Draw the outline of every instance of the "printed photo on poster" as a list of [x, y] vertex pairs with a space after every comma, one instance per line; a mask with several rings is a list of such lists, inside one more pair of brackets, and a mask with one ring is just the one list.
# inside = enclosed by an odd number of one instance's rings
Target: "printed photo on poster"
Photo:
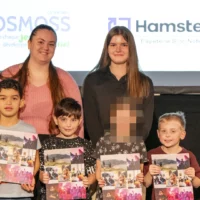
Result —
[[118, 177], [120, 172], [103, 172], [102, 171], [101, 176], [105, 182], [105, 186], [111, 186], [115, 187], [117, 185]]
[[115, 200], [127, 199], [126, 198], [128, 192], [128, 189], [126, 188], [118, 188], [116, 189], [115, 190]]
[[61, 173], [58, 174], [58, 182], [63, 182], [70, 181], [71, 168], [70, 164], [68, 165], [62, 165], [61, 169]]
[[85, 168], [83, 162], [81, 165], [81, 163], [79, 164], [71, 164], [71, 174], [70, 172], [71, 177], [71, 181], [73, 182], [77, 182], [82, 181], [85, 173]]
[[140, 172], [140, 170], [128, 170], [127, 173], [127, 183], [128, 189], [139, 188], [141, 188], [141, 184], [136, 178], [137, 174], [141, 173]]
[[161, 167], [161, 171], [168, 170], [177, 170], [177, 167], [176, 154], [169, 154], [171, 155], [167, 154], [168, 155], [164, 154], [154, 154], [156, 155], [152, 155], [152, 164], [157, 165]]
[[127, 191], [126, 200], [134, 200], [132, 199], [138, 200], [142, 200], [142, 193], [141, 189], [131, 189]]
[[137, 154], [125, 154], [105, 155], [101, 155], [101, 176], [105, 182], [105, 186], [103, 188], [103, 194], [104, 200], [119, 199], [127, 198], [126, 197], [128, 194], [131, 197], [139, 196], [139, 194], [142, 194], [142, 191], [140, 182], [136, 180], [136, 176], [140, 173], [140, 156], [137, 152]]
[[24, 139], [24, 133], [19, 132], [15, 131], [1, 130], [0, 131], [0, 146], [9, 146], [14, 148], [14, 147], [18, 148], [22, 148], [23, 147]]
[[172, 199], [176, 200], [177, 199], [178, 200], [179, 198], [179, 188], [177, 187], [170, 187], [166, 189], [168, 199]]
[[29, 184], [32, 183], [34, 167], [36, 151], [37, 147], [38, 138], [37, 134], [33, 133], [20, 132], [16, 131], [4, 130], [0, 130], [0, 165], [4, 170], [1, 171], [1, 181], [6, 182], [25, 184]]
[[156, 175], [153, 176], [153, 181], [155, 190], [155, 194], [156, 200], [163, 199], [182, 199], [181, 195], [183, 198], [184, 194], [188, 194], [189, 196], [193, 196], [193, 189], [192, 185], [191, 178], [186, 175], [184, 170], [191, 166], [190, 165], [190, 160], [188, 152], [183, 154], [161, 154], [163, 155], [158, 154], [152, 155], [152, 163], [161, 167], [161, 171], [160, 174]]
[[179, 170], [184, 169], [186, 169], [190, 167], [190, 165], [189, 154], [187, 153], [183, 154], [177, 154], [176, 161], [177, 159], [177, 166]]
[[[82, 182], [65, 182], [57, 184], [58, 188], [58, 192], [57, 194], [59, 198], [59, 200], [63, 200], [70, 199], [70, 200], [75, 199], [85, 199], [86, 197], [86, 188], [84, 187]], [[49, 184], [48, 187], [50, 186]], [[48, 195], [47, 198], [48, 200]]]
[[[5, 180], [6, 175], [7, 171], [7, 165], [5, 164], [0, 164], [0, 180]], [[6, 172], [6, 173], [5, 174], [5, 172]]]
[[21, 162], [22, 148], [12, 147], [9, 146], [7, 150], [8, 150], [8, 162], [6, 163], [11, 164], [19, 164], [19, 166]]
[[71, 182], [62, 182], [64, 183], [59, 183], [58, 186], [59, 189], [58, 194], [59, 199], [73, 199], [73, 195], [71, 191]]
[[45, 166], [55, 166], [60, 167], [64, 165], [69, 165], [71, 164], [71, 160], [70, 153], [69, 151], [66, 151], [62, 149], [53, 149], [51, 150], [45, 150], [44, 153], [44, 158]]
[[79, 164], [84, 163], [84, 154], [82, 153], [84, 153], [82, 149], [83, 148], [71, 148], [70, 157], [71, 155], [71, 164]]
[[24, 166], [33, 167], [35, 162], [36, 151], [32, 149], [27, 149], [23, 148], [22, 150], [21, 159], [21, 166]]
[[101, 168], [104, 172], [109, 171], [126, 171], [127, 169], [127, 165], [126, 156], [119, 154], [117, 155], [119, 156], [111, 155], [101, 155]]
[[179, 183], [179, 187], [185, 187], [192, 186], [192, 179], [184, 173], [184, 170], [178, 170], [178, 177]]
[[29, 135], [24, 135], [24, 139], [23, 148], [30, 149], [36, 149], [37, 147], [37, 134], [33, 134]]
[[126, 155], [128, 156], [126, 157], [128, 166], [127, 165], [127, 170], [135, 170], [140, 169], [140, 155], [139, 157], [136, 153], [133, 157], [130, 153], [130, 155]]
[[30, 184], [32, 183], [33, 175], [32, 171], [32, 167], [25, 167], [21, 166], [20, 169], [20, 171], [18, 171], [18, 175], [17, 176], [19, 177], [20, 183], [24, 184], [27, 183], [25, 184]]
[[157, 188], [162, 188], [166, 187], [167, 183], [167, 182], [169, 179], [169, 171], [161, 171], [160, 174], [158, 174], [154, 176], [153, 175], [153, 179], [154, 187]]
[[[47, 184], [48, 191], [48, 195], [47, 193], [46, 198], [48, 200], [52, 199], [49, 194], [54, 193], [54, 195], [57, 199], [61, 200], [70, 199], [82, 199], [86, 198], [86, 190], [84, 186], [83, 185], [83, 177], [85, 176], [84, 155], [84, 151], [82, 147], [77, 148], [55, 149], [50, 150], [46, 150], [44, 151], [44, 155], [45, 159], [44, 166], [45, 171], [49, 174], [50, 180], [48, 186]], [[55, 187], [51, 187], [52, 184]]]
[[155, 198], [159, 200], [168, 200], [167, 195], [167, 189], [165, 188], [155, 188]]
[[7, 164], [8, 160], [8, 148], [10, 147], [6, 146], [0, 146], [0, 163], [5, 164]]
[[59, 167], [55, 166], [48, 166], [46, 167], [45, 165], [44, 169], [47, 174], [48, 172], [49, 178], [49, 184], [56, 183], [58, 183], [58, 173]]
[[5, 177], [8, 183], [9, 182], [16, 182], [14, 183], [18, 182], [22, 184], [31, 184], [32, 182], [33, 176], [33, 172], [31, 167], [24, 167], [16, 165], [8, 165], [10, 164], [6, 165], [5, 171], [6, 177]]
[[111, 190], [107, 189], [109, 190], [104, 190], [103, 193], [103, 199], [111, 200], [115, 200], [115, 189], [109, 189]]
[[178, 187], [178, 171], [176, 170], [169, 170], [169, 179], [167, 181], [167, 187]]
[[46, 185], [46, 193], [47, 199], [52, 200], [58, 199], [58, 184], [49, 184], [51, 185]]
[[193, 188], [191, 187], [182, 187], [180, 188], [179, 189], [179, 199], [184, 199], [184, 198], [189, 200], [193, 200], [194, 198], [193, 192]]

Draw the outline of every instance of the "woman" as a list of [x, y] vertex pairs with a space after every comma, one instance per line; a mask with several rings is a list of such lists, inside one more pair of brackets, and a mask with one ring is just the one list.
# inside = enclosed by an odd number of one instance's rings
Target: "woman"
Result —
[[146, 140], [151, 127], [153, 117], [154, 97], [153, 84], [150, 78], [139, 71], [137, 54], [135, 42], [132, 33], [125, 27], [121, 26], [117, 26], [112, 28], [107, 35], [99, 62], [92, 72], [86, 78], [84, 84], [84, 94], [83, 98], [85, 117], [86, 128], [93, 145], [95, 145], [99, 138], [104, 135], [104, 131], [110, 129], [110, 105], [117, 97], [124, 96], [129, 96], [141, 100], [141, 105], [144, 117], [142, 128], [137, 132]]
[[[54, 66], [51, 60], [54, 55], [56, 47], [57, 37], [56, 33], [53, 28], [47, 25], [41, 24], [36, 27], [32, 32], [28, 41], [28, 47], [30, 51], [29, 55], [23, 63], [12, 66], [4, 70], [2, 74], [3, 77], [11, 77], [18, 80], [21, 84], [23, 88], [24, 97], [26, 103], [24, 109], [20, 113], [20, 118], [26, 122], [34, 126], [39, 134], [48, 134], [55, 130], [55, 125], [52, 119], [53, 108], [62, 98], [67, 97], [71, 97], [75, 99], [80, 103], [82, 103], [79, 89], [76, 83], [70, 74], [61, 69]], [[80, 137], [83, 137], [83, 126], [82, 126], [78, 133]]]

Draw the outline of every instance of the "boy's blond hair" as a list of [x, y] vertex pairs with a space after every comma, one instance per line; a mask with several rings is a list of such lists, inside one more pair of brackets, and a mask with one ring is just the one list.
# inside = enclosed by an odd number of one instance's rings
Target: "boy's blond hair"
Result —
[[179, 121], [181, 125], [184, 129], [185, 131], [186, 125], [186, 121], [184, 112], [180, 111], [178, 111], [176, 112], [166, 113], [160, 116], [158, 120], [158, 128], [159, 130], [160, 123], [166, 121], [174, 120]]

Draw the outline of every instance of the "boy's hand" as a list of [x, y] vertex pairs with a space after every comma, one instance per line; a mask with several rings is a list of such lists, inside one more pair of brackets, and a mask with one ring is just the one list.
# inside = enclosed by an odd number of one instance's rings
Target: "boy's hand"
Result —
[[195, 169], [192, 167], [190, 167], [186, 169], [185, 172], [186, 175], [193, 179], [195, 176]]
[[141, 183], [145, 182], [144, 181], [144, 175], [141, 171], [141, 173], [137, 174], [136, 179], [138, 181]]
[[30, 184], [21, 184], [21, 188], [28, 192], [33, 192], [35, 185], [35, 179], [33, 176], [32, 183]]
[[47, 184], [49, 183], [49, 174], [48, 173], [44, 171], [40, 171], [39, 176], [39, 178], [42, 183]]
[[98, 181], [99, 188], [100, 186], [101, 188], [105, 186], [105, 182], [101, 177]]
[[161, 169], [160, 166], [154, 165], [153, 164], [149, 166], [149, 172], [151, 176], [153, 176], [160, 173]]
[[84, 176], [83, 181], [84, 188], [85, 187], [89, 187], [89, 184], [88, 177]]

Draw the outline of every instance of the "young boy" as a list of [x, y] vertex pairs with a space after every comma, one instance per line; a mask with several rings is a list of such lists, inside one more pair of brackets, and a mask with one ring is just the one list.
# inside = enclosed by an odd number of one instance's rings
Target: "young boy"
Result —
[[[152, 164], [151, 154], [170, 154], [189, 153], [190, 161], [190, 167], [186, 169], [185, 170], [185, 174], [191, 178], [193, 187], [198, 188], [200, 185], [200, 168], [195, 156], [193, 153], [180, 146], [180, 140], [184, 139], [186, 135], [185, 126], [186, 128], [186, 122], [185, 117], [183, 112], [176, 112], [174, 113], [168, 113], [164, 114], [159, 118], [158, 123], [158, 129], [157, 131], [158, 137], [162, 145], [156, 148], [149, 151], [148, 154], [149, 163], [148, 164], [144, 166], [144, 175], [145, 173], [144, 182], [146, 187], [148, 187], [152, 184], [154, 175], [160, 174], [161, 169], [160, 166], [159, 166]], [[152, 200], [155, 199], [155, 191], [153, 188], [152, 196]]]
[[[82, 121], [81, 114], [81, 107], [79, 103], [75, 100], [71, 98], [63, 98], [59, 103], [54, 110], [54, 118], [53, 116], [54, 121], [57, 126], [59, 133], [55, 137], [55, 135], [45, 140], [42, 144], [42, 148], [40, 154], [40, 181], [47, 185], [50, 179], [48, 174], [44, 172], [44, 150], [59, 149], [69, 148], [84, 147], [84, 158], [85, 172], [86, 176], [83, 179], [83, 183], [85, 187], [88, 187], [96, 181], [94, 166], [95, 166], [95, 159], [91, 157], [93, 150], [91, 142], [88, 141], [77, 136], [77, 131]], [[40, 200], [46, 200], [46, 190], [45, 185], [42, 185], [41, 191], [41, 195]], [[91, 194], [87, 193], [87, 199], [90, 199]]]
[[[11, 79], [6, 79], [0, 82], [0, 129], [5, 130], [35, 133], [36, 133], [35, 128], [32, 126], [24, 122], [18, 118], [19, 111], [24, 105], [22, 90], [18, 81]], [[15, 199], [22, 200], [31, 200], [31, 197], [33, 197], [33, 193], [32, 192], [34, 188], [35, 184], [35, 180], [33, 180], [32, 184], [29, 185], [25, 184], [19, 185], [21, 184], [16, 184], [0, 182], [0, 200], [6, 199], [7, 200]], [[36, 156], [34, 174], [34, 176], [39, 168], [39, 155], [37, 151]], [[37, 149], [41, 148], [40, 147], [40, 143], [38, 139], [37, 145]]]
[[[102, 189], [106, 184], [101, 175], [101, 163], [100, 159], [101, 155], [124, 154], [140, 153], [140, 168], [143, 172], [143, 166], [144, 162], [147, 162], [147, 156], [146, 147], [142, 138], [137, 131], [139, 126], [143, 125], [143, 113], [141, 109], [139, 109], [140, 105], [137, 100], [132, 98], [126, 97], [121, 97], [116, 99], [116, 101], [111, 105], [110, 120], [110, 131], [106, 132], [104, 137], [100, 138], [96, 145], [96, 149], [94, 157], [96, 158], [96, 177], [98, 181], [99, 189], [98, 187], [96, 199], [101, 200], [103, 199]], [[142, 183], [144, 178], [143, 173], [137, 173], [136, 180]], [[145, 193], [143, 193], [143, 199], [145, 199]]]

